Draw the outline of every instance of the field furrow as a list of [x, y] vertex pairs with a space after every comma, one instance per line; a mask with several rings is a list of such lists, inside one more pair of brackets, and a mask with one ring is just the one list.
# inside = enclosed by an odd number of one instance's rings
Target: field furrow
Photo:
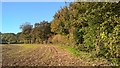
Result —
[[38, 45], [27, 45], [21, 46], [23, 45], [19, 46], [21, 45], [3, 45], [2, 54], [3, 52], [2, 58], [2, 62], [3, 64], [1, 65], [6, 66], [17, 66], [15, 65], [20, 66], [83, 66], [92, 65], [91, 63], [87, 62], [85, 62], [79, 58], [75, 56], [74, 56], [66, 50], [62, 48], [58, 48], [57, 46], [51, 45], [44, 45], [40, 44]]

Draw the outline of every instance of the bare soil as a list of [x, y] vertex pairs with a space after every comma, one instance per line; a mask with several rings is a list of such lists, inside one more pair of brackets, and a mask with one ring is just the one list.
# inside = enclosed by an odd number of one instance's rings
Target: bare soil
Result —
[[[17, 45], [2, 45], [2, 65], [5, 66], [84, 66], [93, 65], [92, 63], [83, 61], [83, 60], [79, 58], [74, 56], [66, 50], [64, 49], [58, 48], [57, 46], [51, 45], [41, 45], [43, 44], [37, 45], [33, 45], [33, 48], [31, 44], [30, 47], [21, 46], [16, 44]], [[28, 44], [27, 46], [29, 46]], [[97, 64], [96, 62], [95, 64]]]

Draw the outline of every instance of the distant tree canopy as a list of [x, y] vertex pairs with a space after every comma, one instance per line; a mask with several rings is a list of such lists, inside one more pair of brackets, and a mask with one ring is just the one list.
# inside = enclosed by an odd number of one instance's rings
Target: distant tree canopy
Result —
[[51, 33], [50, 25], [51, 24], [46, 21], [42, 21], [44, 22], [36, 23], [35, 23], [34, 27], [35, 26], [32, 30], [30, 34], [32, 38], [31, 42], [34, 43], [42, 43], [48, 40], [49, 37]]
[[31, 24], [27, 22], [21, 25], [20, 26], [20, 30], [21, 28], [22, 32], [16, 34], [16, 35], [18, 39], [18, 43], [29, 43], [27, 44], [35, 43], [43, 43], [43, 41], [47, 41], [48, 38], [51, 33], [50, 29], [51, 31], [50, 27], [50, 23], [46, 22], [48, 21], [42, 21], [44, 22], [36, 23], [34, 25], [34, 29], [32, 24], [31, 26]]
[[22, 43], [45, 43], [48, 41], [52, 42], [53, 43], [64, 43], [64, 45], [69, 45], [75, 48], [79, 51], [83, 51], [91, 53], [96, 57], [104, 57], [111, 61], [112, 62], [120, 65], [120, 2], [117, 3], [113, 2], [77, 2], [73, 3], [70, 3], [69, 6], [65, 6], [60, 9], [54, 16], [54, 18], [49, 24], [47, 21], [43, 21], [39, 23], [35, 23], [34, 26], [28, 23], [26, 23], [20, 26], [20, 27], [22, 30], [23, 31], [17, 34], [9, 33], [3, 33], [2, 36], [2, 40], [4, 44], [4, 42], [15, 43], [17, 42]]
[[0, 38], [2, 41], [1, 43], [5, 43], [3, 44], [8, 43], [16, 43], [17, 42], [17, 38], [15, 34], [13, 33], [2, 33], [4, 34], [1, 33], [0, 35], [1, 35], [3, 36], [0, 36]]
[[31, 35], [30, 34], [32, 29], [32, 25], [29, 23], [27, 22], [20, 26], [20, 29], [22, 29], [22, 31], [20, 35], [20, 39], [23, 40], [20, 42], [29, 43], [30, 43], [31, 37]]

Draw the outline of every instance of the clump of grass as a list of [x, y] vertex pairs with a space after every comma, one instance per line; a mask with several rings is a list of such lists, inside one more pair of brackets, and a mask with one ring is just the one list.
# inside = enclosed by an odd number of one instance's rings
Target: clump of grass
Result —
[[22, 46], [24, 49], [35, 48], [38, 46], [35, 44], [21, 44], [18, 46]]
[[80, 54], [76, 49], [69, 46], [64, 46], [66, 50], [67, 50], [71, 53], [76, 56], [79, 56]]
[[80, 51], [78, 51], [74, 48], [73, 48], [70, 46], [65, 45], [67, 46], [63, 45], [62, 45], [58, 47], [61, 47], [59, 48], [65, 49], [72, 54], [78, 57], [90, 57], [91, 55], [91, 54]]

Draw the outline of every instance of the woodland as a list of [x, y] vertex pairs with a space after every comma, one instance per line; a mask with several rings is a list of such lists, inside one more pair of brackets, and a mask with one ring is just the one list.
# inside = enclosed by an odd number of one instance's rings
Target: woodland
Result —
[[2, 44], [60, 44], [65, 46], [69, 46], [76, 49], [78, 52], [81, 51], [90, 53], [95, 57], [103, 57], [114, 64], [120, 65], [120, 2], [116, 3], [117, 2], [76, 2], [72, 3], [72, 2], [68, 5], [70, 6], [65, 6], [58, 10], [59, 11], [55, 13], [54, 18], [51, 22], [45, 21], [40, 22], [33, 25], [32, 25], [28, 22], [25, 23], [20, 25], [21, 32], [17, 33], [18, 34], [12, 33], [1, 33], [0, 31], [0, 39]]

